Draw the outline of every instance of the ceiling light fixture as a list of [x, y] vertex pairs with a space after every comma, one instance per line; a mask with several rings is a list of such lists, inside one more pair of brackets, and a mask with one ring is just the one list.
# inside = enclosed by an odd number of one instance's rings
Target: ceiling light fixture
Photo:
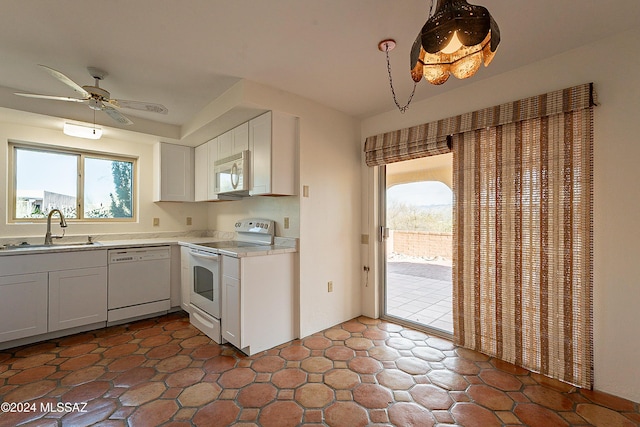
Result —
[[386, 53], [389, 78], [392, 94], [397, 107], [402, 113], [407, 110], [415, 92], [416, 84], [424, 77], [429, 83], [437, 85], [445, 83], [451, 74], [460, 79], [464, 79], [474, 75], [483, 61], [487, 67], [493, 59], [500, 41], [499, 27], [486, 8], [470, 4], [465, 0], [438, 0], [435, 12], [431, 13], [433, 6], [432, 0], [429, 17], [413, 44], [410, 55], [411, 65], [411, 75], [414, 82], [414, 87], [406, 106], [400, 106], [397, 101], [391, 77], [391, 69], [388, 53], [397, 45], [393, 39], [382, 40], [378, 45], [378, 49]]
[[77, 137], [96, 140], [101, 138], [102, 134], [102, 129], [98, 127], [94, 126], [92, 127], [76, 124], [65, 122], [63, 129], [63, 133], [69, 136]]

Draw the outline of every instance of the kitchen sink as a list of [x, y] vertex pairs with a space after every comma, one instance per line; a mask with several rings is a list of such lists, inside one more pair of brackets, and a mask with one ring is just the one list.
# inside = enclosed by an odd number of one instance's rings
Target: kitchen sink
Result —
[[70, 247], [93, 246], [97, 246], [101, 244], [97, 242], [86, 242], [64, 243], [57, 243], [49, 245], [41, 244], [30, 244], [23, 242], [24, 243], [13, 245], [6, 245], [0, 246], [0, 251], [13, 251], [17, 250], [24, 251], [39, 249], [56, 249]]

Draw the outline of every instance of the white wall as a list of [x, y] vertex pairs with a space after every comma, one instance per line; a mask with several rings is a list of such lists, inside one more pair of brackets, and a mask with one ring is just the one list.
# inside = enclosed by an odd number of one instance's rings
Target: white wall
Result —
[[[587, 82], [594, 82], [601, 105], [595, 108], [594, 276], [594, 314], [595, 388], [638, 402], [640, 398], [640, 309], [640, 227], [637, 223], [640, 213], [640, 169], [637, 164], [640, 154], [640, 108], [638, 102], [640, 98], [640, 49], [640, 27], [636, 29], [483, 81], [481, 69], [473, 84], [411, 106], [405, 115], [393, 110], [362, 121], [362, 139], [376, 134], [443, 118]], [[370, 185], [363, 199], [369, 214], [363, 214], [363, 233], [375, 231], [374, 185]], [[375, 287], [365, 289], [363, 313], [374, 313], [377, 309]], [[373, 247], [364, 249], [364, 259], [375, 268]], [[375, 171], [363, 166], [362, 176], [374, 180]], [[499, 51], [495, 60], [500, 61]]]
[[[277, 235], [300, 238], [299, 267], [300, 281], [299, 285], [300, 335], [305, 336], [360, 315], [360, 231], [361, 195], [359, 132], [359, 121], [337, 111], [300, 97], [251, 82], [244, 81], [244, 100], [256, 106], [288, 113], [299, 117], [300, 135], [299, 160], [299, 196], [279, 198], [262, 197], [248, 200], [210, 204], [209, 210], [212, 229], [231, 230], [236, 219], [248, 215], [262, 215], [277, 222]], [[290, 217], [291, 229], [287, 231], [282, 228], [284, 215]], [[302, 197], [302, 186], [309, 186], [309, 197]], [[333, 281], [334, 291], [327, 293], [327, 281]]]
[[[7, 220], [11, 215], [6, 209], [13, 204], [8, 199], [6, 182], [11, 179], [8, 175], [8, 151], [7, 146], [9, 141], [29, 142], [111, 153], [137, 158], [138, 184], [138, 218], [135, 222], [85, 223], [76, 223], [71, 221], [66, 231], [66, 236], [76, 236], [135, 233], [178, 232], [193, 230], [206, 230], [208, 225], [207, 208], [205, 204], [152, 202], [153, 174], [153, 146], [149, 137], [133, 133], [118, 132], [115, 138], [105, 137], [96, 141], [70, 137], [62, 133], [62, 120], [54, 119], [43, 120], [38, 116], [4, 109], [2, 116], [8, 122], [0, 121], [0, 174], [2, 178], [0, 188], [0, 237], [7, 238], [11, 237], [22, 238], [33, 236], [44, 239], [46, 228], [44, 223], [11, 223]], [[155, 217], [160, 218], [160, 226], [154, 227], [151, 220]], [[191, 216], [193, 221], [191, 226], [186, 226], [186, 216]], [[19, 120], [13, 120], [13, 115], [20, 115]]]

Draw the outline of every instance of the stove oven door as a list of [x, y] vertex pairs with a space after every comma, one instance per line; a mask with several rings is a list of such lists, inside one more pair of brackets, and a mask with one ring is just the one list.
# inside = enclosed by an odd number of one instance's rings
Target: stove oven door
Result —
[[191, 298], [190, 303], [211, 316], [220, 319], [220, 300], [221, 296], [220, 291], [220, 279], [219, 256], [209, 252], [191, 249], [190, 252], [192, 282], [190, 296]]

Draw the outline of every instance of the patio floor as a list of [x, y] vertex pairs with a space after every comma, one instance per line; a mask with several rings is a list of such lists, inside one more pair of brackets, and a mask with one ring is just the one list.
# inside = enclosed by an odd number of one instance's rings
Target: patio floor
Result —
[[431, 328], [437, 329], [450, 334], [453, 334], [452, 301], [452, 272], [451, 265], [441, 263], [398, 261], [387, 260], [387, 301], [386, 314], [392, 316], [419, 323]]

